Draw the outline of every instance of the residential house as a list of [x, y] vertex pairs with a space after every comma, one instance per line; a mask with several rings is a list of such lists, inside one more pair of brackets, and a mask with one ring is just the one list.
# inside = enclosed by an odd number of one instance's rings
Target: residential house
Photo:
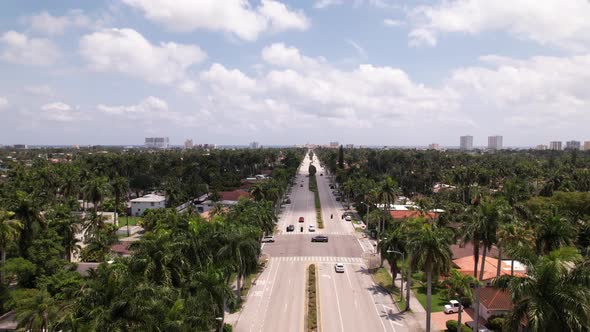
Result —
[[512, 304], [510, 295], [508, 291], [492, 287], [484, 287], [480, 289], [480, 301], [479, 314], [483, 319], [488, 320], [492, 316], [504, 315], [509, 313], [512, 308]]
[[240, 199], [241, 198], [251, 199], [252, 198], [251, 194], [245, 191], [241, 190], [235, 190], [231, 191], [223, 191], [218, 193], [219, 197], [220, 197], [219, 202], [220, 203], [225, 206], [229, 206], [237, 204], [237, 203]]
[[149, 194], [142, 197], [134, 199], [130, 201], [131, 205], [131, 214], [135, 216], [142, 216], [146, 210], [151, 209], [156, 209], [165, 208], [166, 204], [166, 198], [163, 196], [155, 194]]
[[[453, 264], [462, 274], [469, 275], [473, 275], [475, 263], [473, 255], [463, 257], [453, 260]], [[497, 258], [486, 256], [482, 281], [485, 281], [488, 285], [491, 284], [491, 280], [497, 276], [497, 268], [498, 262]], [[501, 260], [500, 275], [511, 275], [512, 262], [511, 260]], [[526, 266], [517, 261], [514, 261], [514, 276], [522, 276], [526, 274]], [[478, 262], [478, 279], [480, 274], [481, 264], [483, 258], [480, 254]]]

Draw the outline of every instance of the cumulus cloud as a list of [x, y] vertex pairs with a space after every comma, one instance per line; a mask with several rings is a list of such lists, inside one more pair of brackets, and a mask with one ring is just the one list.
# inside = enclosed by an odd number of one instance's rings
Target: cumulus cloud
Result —
[[139, 33], [132, 29], [109, 29], [83, 36], [80, 42], [80, 53], [92, 70], [106, 72], [117, 72], [140, 78], [152, 83], [169, 84], [178, 83], [185, 87], [187, 74], [190, 67], [203, 61], [206, 57], [206, 53], [197, 46], [168, 42], [157, 45], [152, 44]]
[[521, 60], [498, 56], [488, 56], [482, 57], [482, 65], [458, 69], [453, 72], [449, 80], [449, 84], [454, 89], [461, 92], [467, 99], [476, 100], [486, 106], [499, 117], [505, 117], [507, 123], [516, 126], [522, 126], [526, 124], [536, 126], [543, 124], [549, 126], [573, 125], [590, 121], [590, 115], [587, 111], [590, 106], [590, 93], [587, 87], [587, 83], [590, 78], [590, 55], [561, 57], [536, 56], [525, 60]]
[[87, 28], [95, 26], [97, 24], [87, 16], [86, 16], [82, 10], [71, 10], [62, 16], [55, 16], [45, 11], [29, 16], [25, 17], [22, 19], [26, 24], [30, 25], [31, 30], [40, 33], [51, 35], [62, 35], [69, 27], [80, 28]]
[[115, 115], [123, 115], [135, 119], [143, 117], [147, 117], [156, 115], [160, 112], [164, 112], [169, 110], [167, 102], [154, 96], [150, 96], [145, 99], [139, 103], [135, 105], [121, 106], [109, 106], [101, 104], [96, 107], [101, 112], [108, 114]]
[[41, 106], [41, 112], [39, 117], [45, 120], [59, 122], [73, 122], [84, 118], [83, 114], [77, 109], [73, 107], [68, 104], [61, 102], [53, 102]]
[[321, 9], [336, 5], [338, 5], [342, 4], [342, 1], [340, 0], [317, 0], [314, 4], [314, 8]]
[[394, 27], [400, 26], [404, 24], [404, 22], [400, 20], [392, 19], [384, 19], [383, 23], [385, 26]]
[[12, 30], [4, 33], [0, 38], [0, 45], [1, 49], [0, 54], [0, 59], [7, 62], [19, 64], [46, 66], [50, 65], [56, 62], [61, 56], [59, 49], [48, 39], [36, 38], [31, 38], [24, 34]]
[[298, 49], [294, 47], [287, 46], [283, 43], [275, 43], [262, 49], [262, 59], [268, 63], [275, 66], [290, 68], [309, 69], [315, 69], [319, 64], [325, 60], [324, 58], [315, 59], [302, 55]]
[[309, 20], [302, 11], [296, 11], [289, 8], [283, 3], [272, 0], [262, 0], [259, 6], [255, 8], [251, 5], [249, 0], [229, 0], [225, 1], [211, 0], [189, 1], [185, 0], [179, 1], [155, 0], [122, 0], [128, 5], [142, 11], [147, 18], [163, 25], [169, 29], [176, 31], [193, 31], [199, 29], [228, 32], [244, 40], [251, 41], [256, 40], [261, 33], [268, 30], [278, 32], [286, 30], [306, 30], [310, 25]]
[[517, 38], [531, 40], [540, 44], [556, 46], [574, 50], [585, 51], [590, 49], [590, 2], [586, 0], [546, 0], [542, 1], [518, 0], [453, 0], [451, 1], [440, 1], [438, 5], [426, 6], [419, 6], [413, 9], [410, 14], [414, 27], [409, 36], [413, 44], [424, 44], [432, 46], [436, 44], [435, 40], [437, 33], [456, 33], [477, 34], [488, 31], [505, 31]]

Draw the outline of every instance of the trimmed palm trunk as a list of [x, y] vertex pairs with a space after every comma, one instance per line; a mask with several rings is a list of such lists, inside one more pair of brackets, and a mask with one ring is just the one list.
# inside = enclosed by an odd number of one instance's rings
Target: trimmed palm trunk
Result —
[[462, 310], [463, 312], [462, 304], [462, 300], [460, 300], [459, 303], [458, 320], [457, 319], [458, 324], [456, 325], [458, 326], [457, 331], [460, 332], [462, 331], [461, 324], [462, 326]]
[[426, 331], [429, 332], [431, 331], [431, 306], [432, 298], [431, 300], [432, 292], [432, 270], [429, 266], [427, 273], [427, 298], [426, 315], [427, 313], [426, 322]]
[[1, 248], [2, 250], [2, 254], [1, 258], [2, 264], [2, 268], [0, 268], [0, 285], [4, 283], [4, 269], [3, 269], [5, 265], [6, 259], [6, 250], [5, 248]]
[[406, 306], [405, 311], [409, 311], [411, 309], [410, 304], [411, 283], [412, 269], [412, 265], [411, 263], [412, 257], [411, 253], [409, 253], [408, 258], [408, 270], [407, 274], [406, 293]]
[[473, 330], [477, 331], [479, 327], [479, 315], [480, 295], [480, 291], [481, 287], [480, 282], [483, 278], [485, 266], [485, 260], [487, 253], [487, 247], [484, 245], [482, 256], [481, 268], [479, 272], [479, 278], [476, 287], [475, 305], [474, 312], [475, 329]]
[[500, 277], [501, 273], [502, 254], [502, 247], [498, 247], [497, 270], [497, 276], [495, 277]]

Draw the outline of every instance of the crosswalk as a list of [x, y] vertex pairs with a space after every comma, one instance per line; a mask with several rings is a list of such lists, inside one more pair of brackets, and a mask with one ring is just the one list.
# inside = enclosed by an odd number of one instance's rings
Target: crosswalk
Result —
[[363, 263], [363, 259], [359, 257], [339, 257], [331, 256], [327, 257], [321, 256], [287, 256], [283, 257], [271, 257], [270, 259], [275, 261], [284, 262], [331, 262], [352, 263]]
[[279, 234], [282, 235], [331, 235], [335, 235], [333, 236], [340, 235], [354, 235], [354, 233], [348, 232], [326, 232], [322, 231], [310, 232], [306, 230], [303, 231], [305, 232], [300, 232], [296, 231], [292, 232], [280, 231]]

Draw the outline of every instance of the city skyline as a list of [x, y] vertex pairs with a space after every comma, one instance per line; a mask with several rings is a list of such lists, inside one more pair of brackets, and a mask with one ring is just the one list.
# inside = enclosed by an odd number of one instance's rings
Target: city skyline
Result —
[[[586, 124], [590, 119], [590, 95], [584, 92], [590, 69], [590, 25], [585, 18], [590, 16], [589, 1], [568, 0], [572, 5], [564, 6], [558, 1], [545, 1], [534, 6], [524, 0], [494, 5], [484, 0], [404, 2], [359, 0], [343, 1], [244, 0], [217, 7], [214, 0], [167, 2], [152, 0], [107, 0], [74, 3], [63, 0], [27, 3], [11, 0], [0, 5], [0, 69], [4, 75], [0, 82], [0, 141], [4, 144], [142, 144], [139, 138], [160, 135], [180, 144], [187, 137], [204, 137], [219, 144], [234, 144], [251, 140], [294, 145], [302, 141], [327, 142], [334, 140], [364, 145], [426, 146], [434, 141], [443, 146], [456, 146], [456, 133], [470, 133], [476, 137], [475, 145], [486, 144], [476, 139], [500, 133], [511, 143], [506, 146], [532, 146], [557, 138], [586, 140]], [[236, 20], [209, 19], [236, 15]], [[572, 20], [554, 20], [569, 16]]]

